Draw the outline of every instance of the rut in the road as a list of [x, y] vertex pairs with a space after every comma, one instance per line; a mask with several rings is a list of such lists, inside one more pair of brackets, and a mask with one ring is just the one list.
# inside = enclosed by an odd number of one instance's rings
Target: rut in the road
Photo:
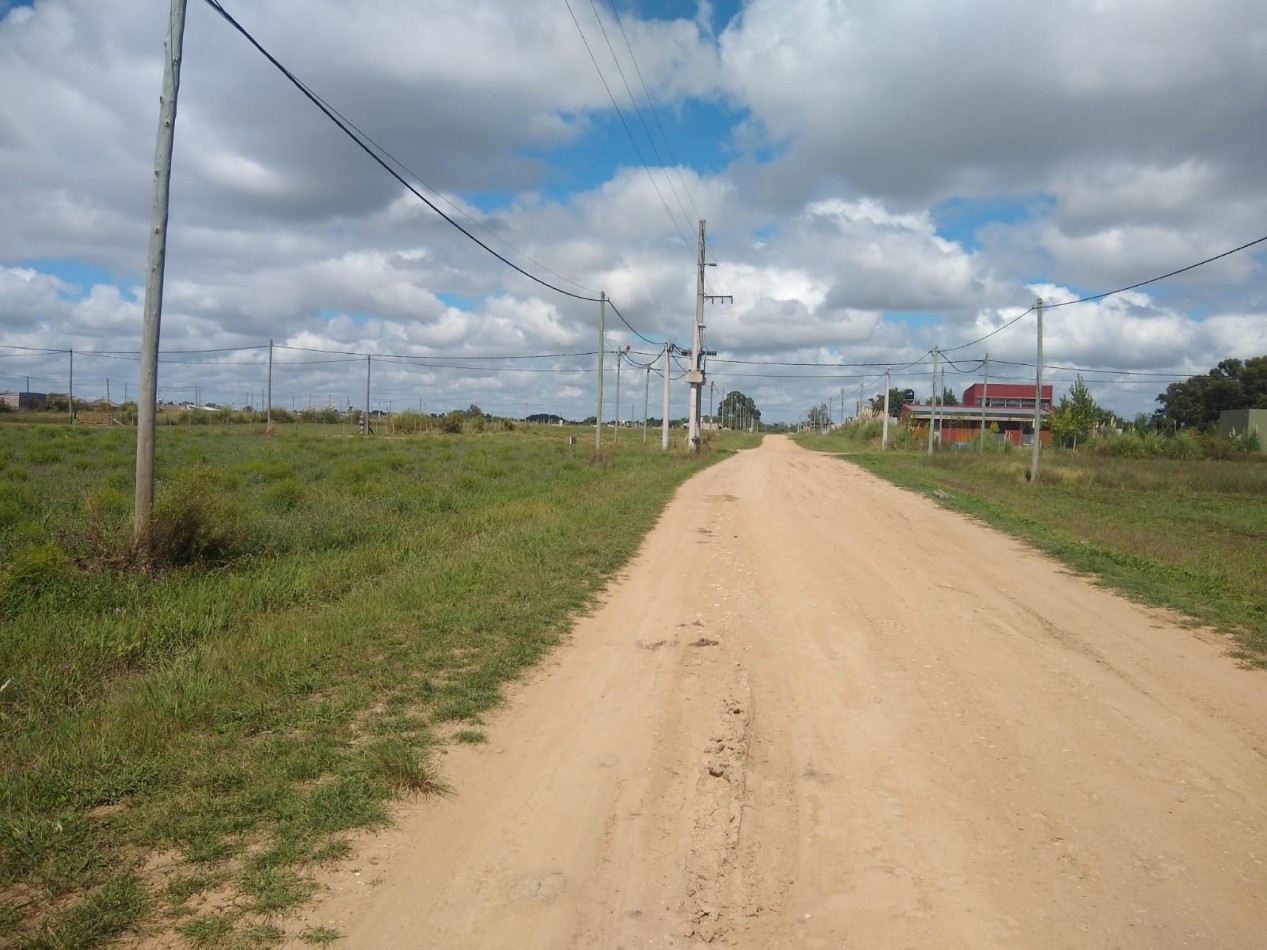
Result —
[[736, 926], [735, 909], [742, 907], [746, 880], [739, 848], [747, 799], [748, 731], [751, 715], [751, 697], [746, 670], [739, 666], [730, 689], [716, 707], [716, 720], [691, 801], [694, 831], [687, 857], [686, 892], [680, 909], [681, 917], [692, 925], [686, 936], [710, 942], [729, 933]]

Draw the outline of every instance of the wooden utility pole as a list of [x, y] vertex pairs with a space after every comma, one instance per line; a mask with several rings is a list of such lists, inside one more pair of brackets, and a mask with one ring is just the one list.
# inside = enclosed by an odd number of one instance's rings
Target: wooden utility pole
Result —
[[1043, 333], [1043, 299], [1038, 297], [1035, 307], [1037, 314], [1037, 345], [1036, 390], [1033, 425], [1033, 441], [1030, 479], [1031, 485], [1037, 485], [1039, 477], [1039, 461], [1041, 441], [1042, 407]]
[[172, 157], [187, 0], [171, 0], [168, 31], [165, 46], [164, 73], [153, 177], [153, 195], [148, 252], [138, 399], [137, 454], [135, 484], [134, 542], [141, 546], [148, 542], [152, 518], [155, 483], [155, 448], [157, 401], [157, 370], [165, 261]]

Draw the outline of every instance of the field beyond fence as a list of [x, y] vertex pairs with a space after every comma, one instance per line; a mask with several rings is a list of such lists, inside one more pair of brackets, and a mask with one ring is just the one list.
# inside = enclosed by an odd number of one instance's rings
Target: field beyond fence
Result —
[[442, 742], [483, 742], [482, 715], [500, 702], [502, 685], [548, 651], [637, 547], [677, 486], [695, 470], [760, 438], [724, 432], [696, 457], [642, 445], [638, 430], [628, 430], [593, 463], [593, 428], [560, 428], [389, 438], [334, 434], [336, 427], [284, 425], [266, 437], [260, 427], [160, 427], [154, 560], [139, 561], [129, 554], [135, 435], [124, 428], [4, 425], [0, 437], [0, 945], [92, 948], [126, 933], [175, 931], [191, 946], [269, 946], [284, 938], [329, 943], [332, 931], [285, 934], [285, 913], [313, 895], [315, 870], [350, 853], [349, 833], [384, 824], [393, 794], [444, 794], [446, 785], [432, 752]]

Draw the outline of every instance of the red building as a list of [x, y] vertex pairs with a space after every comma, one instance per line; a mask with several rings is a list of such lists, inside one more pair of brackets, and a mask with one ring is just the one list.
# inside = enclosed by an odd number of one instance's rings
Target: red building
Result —
[[[962, 406], [1014, 408], [1028, 408], [1032, 414], [1034, 406], [1035, 386], [1022, 384], [995, 384], [987, 385], [978, 383], [971, 386], [962, 393]], [[1042, 409], [1047, 412], [1051, 411], [1053, 390], [1052, 385], [1044, 385], [1042, 389]]]
[[[998, 384], [985, 385], [978, 383], [963, 391], [961, 406], [937, 405], [935, 415], [935, 438], [942, 444], [960, 444], [977, 442], [984, 426], [987, 438], [1017, 444], [1032, 444], [1035, 389], [1034, 385]], [[929, 405], [908, 404], [903, 407], [902, 418], [920, 428], [926, 427], [934, 413]], [[1052, 386], [1043, 386], [1041, 410], [1044, 416], [1052, 411]], [[1050, 431], [1043, 429], [1040, 437], [1043, 444], [1050, 443]]]

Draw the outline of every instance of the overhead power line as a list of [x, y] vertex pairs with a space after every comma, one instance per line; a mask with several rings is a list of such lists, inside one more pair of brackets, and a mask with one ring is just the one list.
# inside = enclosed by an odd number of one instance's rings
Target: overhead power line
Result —
[[613, 311], [625, 326], [636, 336], [645, 342], [654, 346], [661, 345], [645, 336], [635, 328], [629, 322], [609, 298], [606, 303]]
[[1065, 302], [1052, 304], [1045, 304], [1045, 309], [1049, 310], [1080, 303], [1091, 302], [1152, 284], [1203, 266], [1267, 241], [1267, 234], [1261, 237], [1206, 259], [1169, 272], [1165, 274], [1135, 283], [1118, 289]]
[[[599, 302], [599, 298], [575, 293], [555, 285], [520, 266], [490, 246], [447, 214], [412, 185], [373, 148], [368, 143], [368, 138], [328, 105], [301, 80], [277, 59], [216, 0], [204, 0], [208, 5], [236, 30], [290, 82], [351, 140], [405, 188], [449, 224], [478, 246], [517, 272], [538, 284], [565, 296], [590, 302]], [[389, 154], [379, 147], [385, 156]]]
[[[1267, 234], [1256, 239], [1208, 258], [1154, 277], [1112, 290], [1058, 303], [1044, 303], [1044, 309], [1050, 310], [1082, 303], [1093, 302], [1156, 283], [1203, 266], [1263, 243], [1267, 241]], [[945, 353], [973, 346], [984, 341], [1008, 328], [1030, 313], [1035, 312], [1036, 308], [1032, 306], [1019, 315], [981, 337], [968, 343], [942, 348], [941, 352]]]
[[[564, 1], [604, 88], [621, 123], [654, 190], [685, 246], [690, 247], [691, 243], [672, 212], [660, 189], [636, 139], [623, 113], [600, 66], [569, 0]], [[606, 32], [595, 7], [595, 15], [606, 38]], [[623, 73], [617, 60], [616, 65], [623, 79]], [[609, 51], [612, 46], [608, 40]], [[634, 99], [635, 110], [638, 105]], [[625, 89], [629, 90], [627, 81]]]
[[[611, 44], [594, 0], [590, 0], [607, 44], [635, 109], [636, 113], [654, 153], [658, 164], [672, 192], [685, 221], [689, 224], [692, 219], [683, 204], [682, 199], [666, 167], [654, 137], [638, 104], [637, 98], [630, 88], [619, 60]], [[622, 21], [616, 8], [613, 3], [611, 11], [619, 28], [631, 61], [647, 101], [649, 109], [653, 114], [667, 148], [668, 142], [651, 98]], [[695, 218], [703, 218], [697, 211]]]

